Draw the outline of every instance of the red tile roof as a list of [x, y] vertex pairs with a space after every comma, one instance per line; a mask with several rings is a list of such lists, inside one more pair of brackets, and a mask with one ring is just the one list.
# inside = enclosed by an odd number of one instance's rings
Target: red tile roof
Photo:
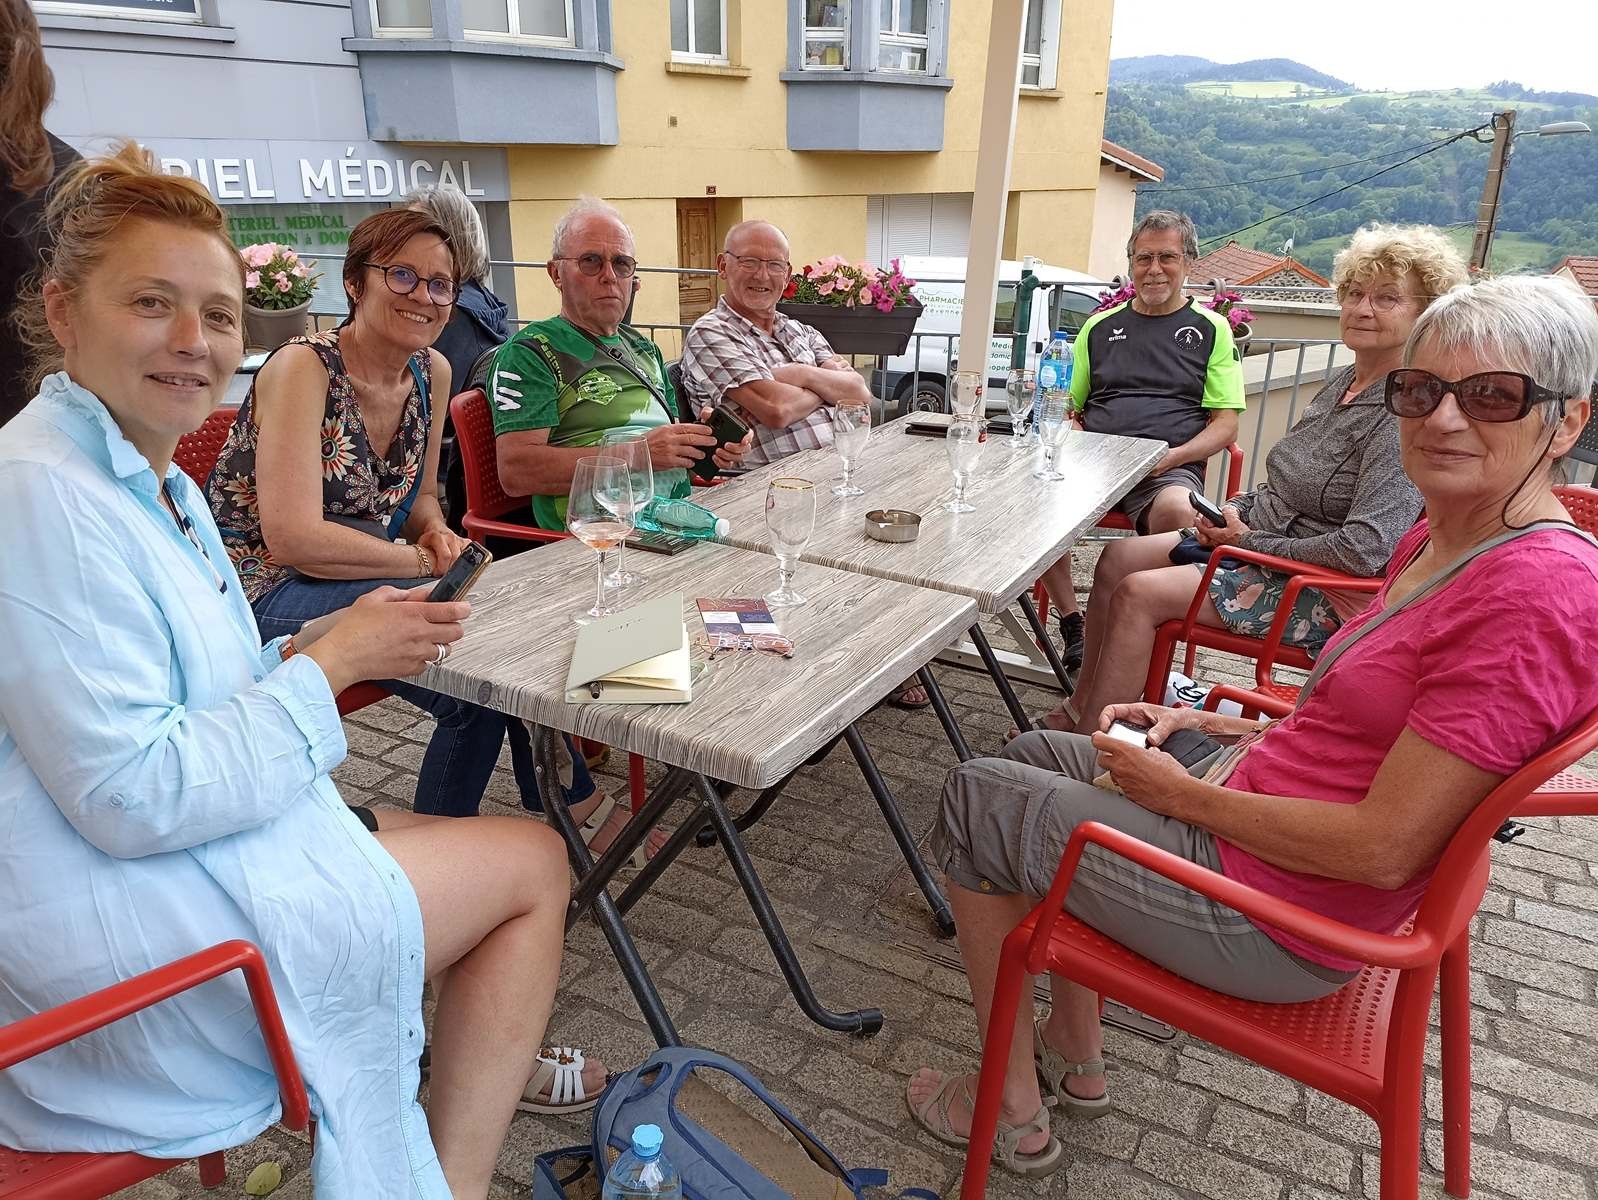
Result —
[[1598, 256], [1573, 256], [1568, 256], [1554, 268], [1554, 273], [1568, 271], [1585, 293], [1591, 296], [1598, 296]]
[[1164, 169], [1157, 164], [1107, 139], [1101, 139], [1101, 160], [1118, 169], [1122, 169], [1135, 176], [1142, 176], [1144, 180], [1151, 182], [1161, 182], [1164, 177]]
[[1231, 239], [1223, 246], [1200, 257], [1188, 274], [1191, 279], [1207, 281], [1216, 277], [1235, 286], [1257, 282], [1283, 272], [1289, 272], [1302, 278], [1304, 286], [1327, 287], [1329, 281], [1303, 264], [1291, 258], [1245, 247]]

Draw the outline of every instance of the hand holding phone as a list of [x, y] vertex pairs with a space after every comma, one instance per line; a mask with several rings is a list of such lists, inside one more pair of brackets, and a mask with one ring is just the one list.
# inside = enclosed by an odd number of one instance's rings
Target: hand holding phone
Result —
[[1149, 727], [1120, 720], [1114, 720], [1106, 732], [1108, 737], [1142, 748], [1147, 748]]
[[427, 598], [429, 602], [452, 601], [465, 596], [485, 568], [493, 560], [490, 552], [479, 543], [471, 541], [434, 586]]
[[1227, 522], [1223, 510], [1194, 488], [1190, 489], [1188, 497], [1191, 505], [1195, 511], [1211, 524], [1223, 528]]
[[714, 460], [715, 452], [729, 445], [740, 443], [749, 432], [748, 426], [723, 405], [718, 405], [712, 411], [707, 423], [717, 440], [715, 446], [706, 449], [703, 457], [690, 468], [693, 475], [702, 481], [708, 481], [715, 477], [719, 468]]

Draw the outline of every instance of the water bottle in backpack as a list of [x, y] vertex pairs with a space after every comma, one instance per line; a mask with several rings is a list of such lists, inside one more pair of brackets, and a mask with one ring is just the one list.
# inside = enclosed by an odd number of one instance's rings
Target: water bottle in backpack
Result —
[[602, 1200], [637, 1200], [645, 1197], [666, 1200], [682, 1200], [682, 1185], [678, 1173], [662, 1152], [663, 1136], [659, 1127], [653, 1124], [641, 1124], [632, 1129], [631, 1148], [620, 1155], [607, 1173], [602, 1191]]

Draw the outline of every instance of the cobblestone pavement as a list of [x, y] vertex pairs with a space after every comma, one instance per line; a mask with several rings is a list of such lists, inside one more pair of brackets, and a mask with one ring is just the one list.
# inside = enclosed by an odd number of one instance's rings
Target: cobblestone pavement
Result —
[[[940, 939], [845, 747], [800, 773], [765, 820], [748, 834], [747, 843], [823, 1002], [835, 1007], [880, 1006], [887, 1023], [870, 1041], [826, 1033], [805, 1020], [792, 1002], [725, 861], [716, 849], [691, 851], [663, 877], [628, 922], [684, 1038], [747, 1062], [850, 1165], [888, 1165], [895, 1187], [921, 1186], [951, 1197], [958, 1192], [962, 1156], [918, 1132], [901, 1101], [906, 1075], [922, 1064], [973, 1070], [979, 1053], [964, 977], [941, 961], [954, 947]], [[1539, 820], [1512, 846], [1495, 846], [1493, 882], [1473, 928], [1474, 1194], [1481, 1200], [1598, 1200], [1598, 818]], [[1167, 1044], [1110, 1031], [1112, 1116], [1090, 1123], [1055, 1122], [1070, 1163], [1049, 1181], [1024, 1182], [995, 1168], [989, 1193], [997, 1197], [1070, 1194], [1083, 1200], [1316, 1200], [1379, 1196], [1375, 1124], [1349, 1107], [1182, 1035]], [[569, 936], [550, 1040], [587, 1047], [616, 1068], [636, 1063], [653, 1045], [597, 929], [585, 921]], [[407, 807], [430, 722], [393, 700], [347, 720], [350, 758], [334, 775], [348, 800]], [[878, 708], [863, 720], [867, 738], [913, 829], [926, 843], [944, 773], [956, 761], [931, 713]], [[286, 1170], [280, 1200], [311, 1197], [305, 1140], [275, 1129], [229, 1156], [229, 1181], [216, 1192], [204, 1192], [191, 1165], [123, 1194], [143, 1200], [241, 1194], [245, 1175], [259, 1160], [276, 1159]], [[528, 1116], [515, 1120], [501, 1156], [495, 1198], [526, 1197], [536, 1153], [587, 1140], [583, 1120]], [[977, 753], [997, 749], [1009, 723], [987, 677], [945, 667], [939, 676]], [[1435, 1034], [1428, 1052], [1424, 1197], [1441, 1197], [1440, 1088]], [[484, 812], [520, 814], [508, 765], [500, 763]], [[1200, 666], [1206, 679], [1235, 673], [1239, 661], [1216, 658]], [[1049, 707], [1048, 693], [1025, 689], [1030, 711]], [[610, 788], [626, 790], [615, 762], [601, 776]]]

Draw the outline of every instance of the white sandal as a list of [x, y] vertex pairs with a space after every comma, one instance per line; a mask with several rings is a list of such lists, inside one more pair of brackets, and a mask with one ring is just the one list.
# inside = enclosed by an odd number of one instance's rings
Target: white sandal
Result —
[[1034, 1064], [1043, 1087], [1050, 1097], [1045, 1103], [1051, 1106], [1058, 1105], [1067, 1117], [1081, 1120], [1094, 1119], [1107, 1115], [1111, 1106], [1107, 1093], [1095, 1098], [1078, 1097], [1067, 1089], [1064, 1081], [1070, 1076], [1091, 1077], [1105, 1075], [1105, 1063], [1102, 1057], [1078, 1063], [1068, 1060], [1047, 1045], [1042, 1036], [1043, 1021], [1034, 1021]]
[[[585, 846], [590, 846], [593, 840], [609, 819], [618, 804], [618, 800], [607, 793], [599, 804], [579, 826], [579, 834]], [[647, 850], [648, 838], [645, 843], [639, 846], [628, 859], [625, 865], [640, 871], [650, 859]]]
[[[586, 1060], [582, 1050], [571, 1047], [546, 1047], [540, 1049], [536, 1067], [516, 1107], [522, 1111], [544, 1114], [556, 1114], [580, 1112], [593, 1108], [599, 1101], [599, 1093], [588, 1097], [583, 1086], [582, 1075]], [[548, 1099], [542, 1097], [547, 1089]]]
[[[1063, 1146], [1050, 1130], [1047, 1108], [1041, 1106], [1031, 1121], [1022, 1125], [1011, 1125], [999, 1120], [991, 1159], [1011, 1171], [1026, 1178], [1050, 1175], [1064, 1163]], [[952, 1146], [967, 1147], [970, 1139], [955, 1132], [949, 1119], [949, 1105], [956, 1089], [962, 1091], [973, 1114], [975, 1105], [970, 1093], [968, 1079], [943, 1075], [941, 1085], [917, 1109], [906, 1087], [905, 1100], [917, 1124], [936, 1139]], [[1040, 1151], [1029, 1154], [1018, 1151], [1020, 1140], [1034, 1133], [1048, 1133], [1048, 1140]]]

